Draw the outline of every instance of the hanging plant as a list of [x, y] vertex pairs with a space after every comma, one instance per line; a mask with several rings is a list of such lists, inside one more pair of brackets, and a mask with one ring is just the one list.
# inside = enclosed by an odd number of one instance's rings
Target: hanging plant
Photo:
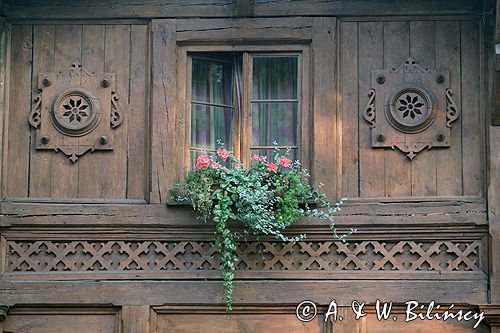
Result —
[[[224, 282], [224, 299], [229, 313], [232, 309], [233, 281], [238, 259], [237, 252], [237, 240], [252, 234], [258, 241], [262, 235], [272, 236], [283, 242], [298, 242], [307, 236], [303, 234], [292, 237], [287, 236], [282, 233], [300, 218], [304, 217], [328, 220], [334, 238], [344, 241], [346, 237], [356, 231], [352, 229], [349, 233], [341, 235], [337, 233], [334, 223], [334, 216], [346, 198], [342, 198], [332, 207], [321, 190], [310, 185], [310, 176], [306, 170], [302, 169], [299, 161], [292, 161], [289, 157], [289, 150], [282, 156], [277, 149], [272, 162], [265, 156], [253, 155], [251, 166], [245, 166], [224, 148], [223, 144], [219, 142], [220, 147], [213, 156], [206, 154], [197, 157], [195, 169], [188, 172], [183, 183], [176, 185], [172, 192], [172, 196], [175, 201], [189, 201], [205, 222], [214, 221], [216, 228], [214, 240], [219, 256]], [[233, 231], [227, 223], [231, 220], [238, 221], [238, 229]]]

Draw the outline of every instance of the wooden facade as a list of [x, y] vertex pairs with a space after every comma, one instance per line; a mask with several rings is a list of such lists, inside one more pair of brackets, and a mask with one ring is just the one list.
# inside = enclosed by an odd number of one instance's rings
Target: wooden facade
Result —
[[[495, 1], [383, 0], [370, 1], [254, 0], [62, 1], [3, 0], [0, 45], [0, 332], [128, 332], [331, 332], [500, 332], [500, 146], [498, 68], [494, 45], [500, 41]], [[306, 142], [302, 150], [315, 183], [323, 182], [330, 198], [349, 197], [336, 222], [340, 230], [359, 229], [345, 244], [332, 239], [328, 224], [299, 221], [292, 232], [309, 234], [307, 240], [291, 245], [264, 238], [264, 255], [252, 241], [241, 242], [234, 298], [234, 311], [229, 317], [222, 302], [223, 289], [212, 242], [213, 227], [198, 220], [190, 207], [170, 203], [170, 189], [183, 178], [187, 149], [189, 58], [193, 52], [294, 52], [301, 56], [301, 142]], [[414, 129], [389, 117], [391, 98], [405, 93], [435, 106], [433, 123]], [[405, 302], [412, 300], [485, 314], [485, 320], [475, 329], [475, 320], [417, 320], [405, 323]], [[69, 101], [74, 95], [88, 105], [95, 120], [78, 129], [49, 116], [53, 103]], [[305, 299], [317, 303], [319, 315], [309, 323], [297, 320], [295, 307]], [[374, 305], [377, 300], [395, 304], [389, 320], [377, 320]], [[356, 319], [350, 303], [367, 302], [366, 316]], [[343, 319], [335, 321], [325, 315], [333, 298]]]

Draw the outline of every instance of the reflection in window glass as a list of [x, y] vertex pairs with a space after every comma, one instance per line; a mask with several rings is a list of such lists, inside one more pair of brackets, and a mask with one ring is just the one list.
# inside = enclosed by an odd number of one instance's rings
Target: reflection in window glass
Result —
[[[254, 56], [252, 64], [252, 144], [251, 149], [259, 152], [264, 155], [272, 156], [272, 152], [264, 153], [266, 149], [271, 151], [274, 141], [281, 147], [290, 147], [294, 150], [298, 149], [298, 56]], [[295, 156], [297, 152], [290, 152]]]
[[234, 121], [233, 116], [234, 112], [233, 83], [233, 67], [231, 62], [227, 61], [218, 61], [193, 58], [192, 63], [191, 94], [191, 134], [190, 153], [191, 157], [195, 157], [200, 150], [214, 151], [217, 147], [217, 141], [219, 140], [225, 143], [228, 148], [232, 150]]

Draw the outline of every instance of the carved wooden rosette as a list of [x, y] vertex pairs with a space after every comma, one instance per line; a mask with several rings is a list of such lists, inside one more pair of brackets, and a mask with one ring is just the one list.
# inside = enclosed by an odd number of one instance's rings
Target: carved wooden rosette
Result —
[[34, 98], [29, 119], [30, 125], [36, 128], [36, 149], [61, 151], [73, 162], [77, 161], [78, 157], [89, 151], [113, 149], [113, 129], [119, 126], [123, 120], [123, 113], [119, 103], [115, 88], [115, 75], [111, 73], [98, 73], [83, 67], [77, 60], [67, 71], [42, 73], [38, 73], [38, 92]]
[[405, 153], [411, 161], [419, 151], [435, 147], [450, 148], [450, 132], [451, 124], [459, 117], [459, 111], [452, 98], [452, 92], [449, 88], [449, 75], [448, 71], [424, 68], [410, 57], [397, 68], [393, 68], [389, 70], [374, 70], [371, 74], [371, 81], [372, 89], [368, 92], [369, 99], [363, 111], [363, 117], [370, 124], [372, 148], [396, 148]]

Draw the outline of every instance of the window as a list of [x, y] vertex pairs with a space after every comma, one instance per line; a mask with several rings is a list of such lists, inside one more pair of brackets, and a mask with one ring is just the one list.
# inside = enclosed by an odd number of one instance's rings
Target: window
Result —
[[214, 154], [219, 141], [224, 142], [227, 148], [245, 163], [249, 163], [251, 154], [267, 155], [270, 159], [277, 148], [281, 150], [290, 149], [291, 158], [296, 159], [301, 158], [301, 147], [305, 145], [300, 138], [301, 133], [302, 101], [301, 68], [302, 54], [297, 52], [270, 53], [254, 52], [222, 52], [218, 53], [202, 52], [194, 52], [189, 54], [190, 81], [188, 85], [189, 132], [188, 136], [189, 156], [188, 167], [193, 167], [197, 156], [205, 152]]

